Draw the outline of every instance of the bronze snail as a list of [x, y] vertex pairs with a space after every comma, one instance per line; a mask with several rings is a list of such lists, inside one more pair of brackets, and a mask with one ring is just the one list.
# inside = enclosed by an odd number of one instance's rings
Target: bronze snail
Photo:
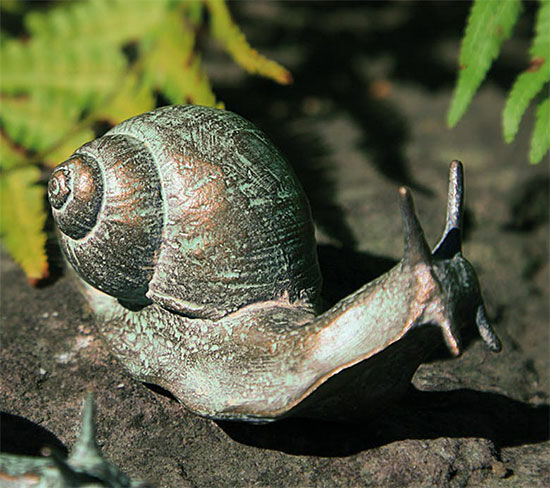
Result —
[[228, 111], [198, 106], [168, 106], [131, 118], [79, 149], [53, 172], [49, 182], [49, 198], [65, 256], [80, 277], [84, 295], [96, 315], [99, 331], [114, 354], [135, 378], [167, 388], [186, 408], [204, 417], [262, 422], [293, 415], [336, 418], [359, 417], [403, 393], [434, 340], [427, 340], [422, 331], [438, 328], [452, 355], [460, 354], [460, 329], [475, 322], [485, 343], [496, 352], [501, 346], [487, 319], [475, 271], [461, 253], [463, 179], [461, 162], [451, 162], [446, 228], [439, 243], [430, 251], [418, 222], [409, 190], [401, 187], [399, 195], [405, 235], [404, 256], [396, 266], [327, 310], [321, 310], [320, 290], [321, 280], [309, 204], [293, 170], [263, 132], [241, 117]]

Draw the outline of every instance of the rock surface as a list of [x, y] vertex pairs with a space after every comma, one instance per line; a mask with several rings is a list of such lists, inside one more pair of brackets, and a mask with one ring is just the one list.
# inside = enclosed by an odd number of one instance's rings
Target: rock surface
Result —
[[[459, 127], [448, 131], [444, 122], [452, 91], [457, 54], [468, 4], [394, 3], [354, 4], [247, 2], [233, 5], [235, 16], [253, 46], [290, 67], [296, 83], [281, 88], [268, 81], [247, 76], [209, 44], [208, 67], [215, 90], [228, 107], [258, 124], [275, 140], [295, 168], [309, 196], [317, 228], [326, 299], [335, 301], [386, 269], [401, 256], [401, 231], [395, 190], [401, 183], [411, 186], [428, 241], [435, 244], [442, 229], [445, 210], [447, 164], [456, 157], [465, 163], [466, 201], [465, 254], [478, 271], [489, 313], [504, 345], [500, 355], [490, 354], [472, 332], [462, 356], [452, 361], [443, 348], [416, 372], [412, 390], [401, 403], [389, 406], [385, 414], [357, 426], [294, 420], [263, 426], [213, 422], [189, 414], [166, 393], [134, 381], [118, 366], [94, 332], [92, 319], [71, 281], [60, 273], [41, 288], [30, 288], [21, 271], [6, 255], [2, 255], [1, 326], [1, 368], [2, 450], [36, 456], [43, 445], [72, 446], [78, 433], [81, 401], [88, 390], [96, 395], [98, 439], [105, 457], [132, 477], [148, 480], [160, 487], [267, 486], [541, 487], [550, 485], [548, 438], [549, 402], [548, 162], [532, 167], [526, 161], [534, 116], [527, 112], [516, 141], [508, 146], [502, 140], [500, 117], [507, 90], [516, 73], [525, 65], [530, 27], [522, 22]], [[53, 268], [60, 270], [60, 258], [52, 246]]]

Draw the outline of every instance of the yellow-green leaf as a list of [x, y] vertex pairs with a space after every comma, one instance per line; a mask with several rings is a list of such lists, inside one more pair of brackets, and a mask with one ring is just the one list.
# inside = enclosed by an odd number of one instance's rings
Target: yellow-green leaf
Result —
[[25, 164], [27, 157], [26, 153], [23, 149], [16, 146], [13, 141], [9, 140], [3, 132], [0, 132], [0, 168], [4, 169], [8, 169]]
[[84, 128], [75, 133], [63, 138], [61, 143], [43, 156], [43, 162], [48, 166], [53, 168], [70, 157], [75, 150], [85, 143], [94, 139], [94, 131], [89, 128]]
[[174, 104], [183, 104], [190, 103], [211, 106], [216, 106], [216, 99], [209, 82], [201, 67], [200, 58], [194, 51], [194, 31], [186, 29], [182, 17], [175, 12], [167, 17], [160, 32], [158, 32], [144, 57], [145, 71], [149, 85], [153, 88], [159, 90]]
[[49, 97], [44, 94], [36, 93], [35, 95], [23, 97], [4, 97], [0, 106], [0, 120], [6, 133], [14, 142], [26, 148], [41, 152], [47, 150], [54, 144], [60, 141], [62, 137], [70, 131], [77, 122], [80, 114], [79, 106], [69, 104], [61, 97]]
[[126, 0], [88, 0], [90, 1], [66, 2], [46, 11], [32, 11], [25, 18], [25, 25], [33, 37], [37, 36], [49, 42], [53, 40], [66, 41], [82, 40], [86, 42], [92, 42], [96, 40], [104, 44], [118, 45], [138, 39], [149, 29], [161, 22], [166, 12], [171, 6], [169, 0], [132, 1]]
[[80, 39], [69, 41], [58, 39], [48, 41], [38, 38], [25, 42], [13, 40], [3, 43], [0, 53], [0, 66], [2, 71], [1, 86], [2, 94], [12, 94], [31, 93], [48, 90], [49, 94], [61, 94], [79, 104], [84, 105], [90, 103], [96, 97], [109, 93], [115, 88], [126, 66], [126, 62], [120, 50], [106, 43], [99, 36], [88, 40]]
[[530, 162], [533, 164], [539, 163], [547, 152], [550, 150], [550, 99], [548, 98], [541, 102], [537, 108], [536, 121], [531, 142], [530, 155]]
[[0, 233], [4, 247], [21, 266], [31, 281], [35, 282], [48, 275], [48, 270], [45, 249], [46, 236], [43, 231], [46, 215], [43, 206], [43, 189], [36, 184], [40, 176], [40, 170], [33, 166], [27, 166], [4, 172], [0, 175]]
[[248, 44], [244, 35], [237, 25], [232, 20], [228, 8], [223, 0], [204, 0], [211, 14], [210, 22], [210, 26], [212, 34], [224, 47], [237, 63], [247, 70], [250, 74], [259, 74], [271, 78], [281, 84], [288, 84], [292, 82], [292, 77], [289, 71], [277, 63], [265, 57], [260, 54]]
[[149, 111], [155, 107], [155, 100], [152, 91], [149, 86], [140, 79], [136, 72], [131, 72], [124, 80], [121, 87], [113, 97], [94, 111], [94, 118], [108, 121], [110, 124], [115, 125], [133, 116]]
[[[32, 278], [37, 279], [45, 273], [44, 236], [41, 231], [45, 216], [42, 208], [43, 190], [34, 184], [39, 175], [37, 168], [28, 164], [39, 163], [50, 167], [66, 159], [79, 146], [93, 138], [92, 126], [96, 122], [105, 120], [113, 124], [154, 108], [157, 95], [164, 97], [172, 103], [191, 103], [222, 107], [222, 103], [217, 101], [203, 68], [195, 40], [207, 17], [205, 3], [200, 0], [153, 0], [136, 3], [128, 0], [84, 0], [77, 2], [62, 2], [49, 8], [31, 9], [23, 18], [28, 36], [23, 41], [0, 32], [0, 92], [2, 96], [0, 108], [0, 164], [6, 171], [0, 175], [2, 212], [0, 226], [6, 247]], [[221, 0], [208, 1], [212, 32], [238, 62], [251, 72], [269, 76], [283, 83], [290, 81], [290, 74], [284, 68], [260, 55], [250, 47]]]
[[506, 103], [502, 118], [503, 129], [505, 141], [509, 143], [513, 141], [518, 130], [520, 122], [524, 113], [532, 99], [537, 95], [545, 84], [550, 81], [550, 60], [544, 60], [541, 65], [537, 65], [531, 69], [520, 74], [517, 78], [511, 90]]

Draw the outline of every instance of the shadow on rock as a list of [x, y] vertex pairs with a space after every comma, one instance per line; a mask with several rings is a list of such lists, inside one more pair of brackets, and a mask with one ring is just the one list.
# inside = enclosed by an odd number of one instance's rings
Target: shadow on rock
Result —
[[41, 451], [44, 447], [55, 448], [55, 450], [66, 455], [68, 451], [62, 443], [53, 433], [23, 417], [3, 412], [0, 415], [1, 434], [0, 441], [0, 452], [26, 456], [42, 456]]
[[389, 270], [398, 263], [393, 259], [364, 252], [355, 251], [349, 248], [324, 244], [317, 247], [320, 268], [323, 278], [323, 287], [322, 294], [329, 307], [354, 292], [361, 287]]
[[339, 423], [306, 419], [289, 419], [265, 425], [253, 425], [223, 421], [216, 422], [233, 440], [252, 446], [281, 451], [296, 455], [345, 456], [405, 439], [433, 439], [441, 437], [463, 438], [468, 437], [489, 439], [499, 447], [505, 447], [542, 442], [549, 439], [548, 428], [550, 410], [548, 405], [535, 407], [499, 394], [463, 389], [446, 392], [421, 392], [411, 387], [411, 391], [398, 403], [387, 407], [384, 412], [361, 423]]
[[509, 199], [510, 203], [510, 219], [503, 229], [520, 232], [529, 232], [548, 222], [550, 215], [550, 177], [537, 175], [530, 178], [516, 189]]

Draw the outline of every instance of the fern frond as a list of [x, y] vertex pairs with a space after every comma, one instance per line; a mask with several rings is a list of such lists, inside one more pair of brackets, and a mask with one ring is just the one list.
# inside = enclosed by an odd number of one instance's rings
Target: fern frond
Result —
[[535, 127], [532, 135], [530, 153], [529, 157], [532, 164], [539, 163], [547, 152], [550, 150], [550, 99], [547, 98], [541, 102], [537, 108]]
[[95, 133], [90, 127], [84, 127], [74, 132], [70, 131], [69, 135], [65, 135], [55, 144], [49, 147], [47, 152], [41, 157], [45, 165], [53, 168], [61, 162], [69, 158], [75, 149], [92, 140], [95, 138]]
[[39, 152], [44, 151], [57, 142], [74, 126], [80, 115], [79, 107], [72, 105], [67, 105], [58, 97], [49, 97], [38, 94], [22, 97], [3, 97], [1, 105], [0, 120], [6, 134], [18, 144], [28, 149]]
[[477, 90], [494, 60], [498, 56], [501, 45], [510, 35], [521, 10], [520, 0], [491, 1], [487, 0], [475, 0], [470, 13], [466, 30], [462, 45], [459, 59], [460, 67], [458, 79], [447, 118], [447, 123], [450, 127], [454, 127], [462, 117]]
[[281, 84], [288, 84], [292, 82], [292, 76], [284, 67], [260, 54], [249, 45], [244, 35], [237, 25], [232, 20], [228, 9], [225, 3], [221, 0], [205, 0], [205, 3], [211, 15], [210, 22], [210, 27], [213, 37], [217, 39], [233, 58], [236, 62], [252, 74], [259, 74], [263, 76], [271, 78]]
[[131, 71], [124, 79], [119, 89], [114, 96], [95, 110], [94, 115], [96, 119], [108, 121], [111, 125], [115, 125], [130, 117], [146, 112], [154, 108], [155, 104], [155, 100], [150, 86], [138, 75], [137, 71]]
[[100, 39], [101, 43], [117, 46], [140, 39], [144, 33], [160, 23], [171, 6], [169, 0], [140, 1], [137, 5], [136, 1], [120, 0], [91, 0], [86, 2], [72, 2], [68, 4], [64, 4], [44, 12], [30, 12], [25, 18], [25, 24], [32, 37], [38, 37], [49, 42], [53, 40], [62, 41], [72, 40], [85, 43]]
[[39, 38], [24, 43], [16, 41], [7, 42], [0, 51], [0, 69], [2, 70], [1, 89], [4, 94], [20, 94], [47, 90], [51, 93], [59, 93], [81, 106], [100, 95], [112, 91], [116, 86], [126, 65], [126, 60], [121, 52], [106, 45], [99, 38], [89, 42], [77, 41], [67, 44], [61, 40], [49, 42]]
[[182, 12], [185, 17], [192, 25], [196, 27], [200, 25], [203, 20], [203, 15], [204, 11], [203, 4], [201, 0], [186, 0], [182, 5]]
[[534, 41], [530, 49], [531, 62], [529, 68], [518, 76], [508, 96], [502, 119], [505, 140], [508, 144], [513, 141], [524, 113], [532, 99], [537, 95], [545, 84], [550, 81], [550, 36], [550, 0], [542, 0], [537, 16]]
[[34, 166], [26, 166], [1, 173], [0, 176], [0, 232], [4, 246], [21, 266], [31, 281], [36, 281], [47, 275], [47, 261], [44, 249], [46, 237], [42, 231], [46, 218], [46, 214], [43, 207], [43, 189], [35, 184], [40, 178], [40, 170]]
[[[51, 166], [66, 159], [76, 148], [93, 138], [92, 124], [98, 120], [116, 124], [127, 118], [154, 108], [156, 95], [160, 93], [174, 103], [192, 103], [222, 107], [223, 103], [217, 102], [195, 47], [196, 32], [205, 20], [205, 7], [201, 0], [156, 0], [138, 2], [125, 0], [89, 0], [62, 4], [44, 11], [29, 13], [24, 17], [29, 39], [23, 41], [14, 39], [0, 32], [0, 91], [1, 95], [0, 116], [0, 165], [6, 170], [0, 177], [3, 240], [8, 250], [32, 278], [38, 278], [45, 273], [44, 236], [41, 230], [45, 219], [42, 205], [44, 188], [35, 186], [39, 173], [29, 159]], [[223, 35], [233, 36], [224, 44], [248, 69], [283, 81], [290, 76], [283, 68], [257, 54], [246, 42], [237, 27], [232, 22], [223, 4], [214, 2], [218, 38], [224, 43]]]
[[160, 31], [156, 33], [149, 49], [144, 55], [144, 72], [148, 82], [153, 89], [160, 90], [173, 104], [182, 104], [189, 103], [212, 106], [216, 105], [216, 99], [207, 77], [202, 69], [199, 56], [194, 52], [194, 32], [184, 27], [182, 18], [175, 12], [167, 16]]
[[514, 140], [524, 113], [532, 99], [539, 93], [542, 88], [550, 79], [550, 61], [545, 61], [542, 66], [521, 73], [517, 78], [511, 90], [506, 103], [502, 118], [504, 137], [506, 142], [510, 143]]

